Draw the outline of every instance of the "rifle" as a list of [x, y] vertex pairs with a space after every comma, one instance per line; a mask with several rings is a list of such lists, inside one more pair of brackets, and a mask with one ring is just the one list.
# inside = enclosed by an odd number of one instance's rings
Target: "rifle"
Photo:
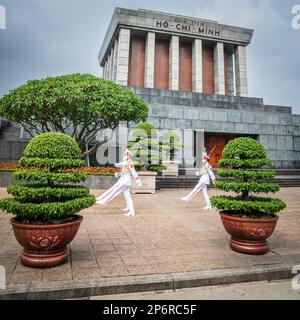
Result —
[[216, 145], [214, 145], [213, 149], [210, 151], [209, 156], [209, 158], [216, 147]]

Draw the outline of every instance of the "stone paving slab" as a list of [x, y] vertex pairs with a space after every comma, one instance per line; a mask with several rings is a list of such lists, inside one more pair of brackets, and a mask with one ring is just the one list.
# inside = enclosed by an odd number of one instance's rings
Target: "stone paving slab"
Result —
[[[271, 251], [263, 256], [254, 256], [241, 254], [231, 251], [228, 245], [229, 237], [222, 225], [218, 214], [215, 210], [207, 211], [203, 210], [203, 201], [201, 195], [188, 204], [178, 199], [187, 193], [188, 189], [162, 190], [153, 195], [139, 194], [133, 195], [136, 208], [136, 217], [124, 217], [122, 209], [126, 204], [122, 196], [115, 200], [105, 208], [96, 205], [81, 212], [84, 220], [77, 236], [69, 247], [70, 255], [68, 262], [55, 268], [42, 270], [30, 268], [21, 265], [18, 257], [21, 249], [14, 237], [9, 221], [11, 216], [0, 212], [0, 265], [6, 267], [7, 293], [32, 291], [36, 287], [50, 285], [58, 290], [62, 287], [64, 281], [69, 289], [78, 282], [82, 285], [92, 283], [92, 287], [99, 282], [114, 279], [116, 283], [122, 278], [135, 278], [139, 276], [156, 276], [161, 280], [171, 274], [185, 274], [187, 278], [193, 272], [225, 271], [230, 269], [239, 270], [245, 270], [249, 268], [255, 268], [262, 271], [271, 266], [284, 266], [285, 270], [300, 262], [300, 226], [299, 203], [300, 188], [283, 188], [276, 196], [281, 198], [288, 203], [287, 207], [280, 215], [277, 227], [273, 235], [269, 240]], [[0, 198], [8, 195], [3, 187], [0, 191]], [[218, 194], [219, 191], [212, 189], [210, 195]], [[92, 190], [93, 194], [99, 195], [102, 191]], [[186, 284], [194, 282], [187, 279]], [[177, 278], [173, 276], [172, 281]]]

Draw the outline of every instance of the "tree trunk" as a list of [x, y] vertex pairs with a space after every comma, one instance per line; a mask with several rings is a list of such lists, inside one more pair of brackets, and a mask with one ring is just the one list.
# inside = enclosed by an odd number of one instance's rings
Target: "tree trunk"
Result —
[[86, 156], [91, 155], [95, 153], [96, 153], [97, 150], [100, 144], [101, 143], [97, 143], [90, 148], [90, 149], [85, 151], [81, 150], [82, 151], [81, 158], [82, 159], [84, 159]]

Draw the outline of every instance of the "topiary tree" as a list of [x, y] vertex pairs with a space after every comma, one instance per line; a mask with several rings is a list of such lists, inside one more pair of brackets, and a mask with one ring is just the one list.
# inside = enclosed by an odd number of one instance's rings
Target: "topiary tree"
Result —
[[155, 140], [157, 137], [157, 132], [155, 128], [152, 124], [145, 122], [137, 124], [132, 132], [130, 141], [128, 143], [128, 148], [130, 148], [133, 153], [136, 160], [134, 164], [138, 167], [141, 167], [156, 163], [156, 164], [161, 162], [161, 158], [159, 156], [159, 143]]
[[[148, 108], [144, 100], [135, 95], [133, 92], [110, 81], [88, 74], [72, 74], [54, 77], [48, 77], [44, 79], [28, 81], [25, 85], [11, 91], [6, 95], [0, 99], [0, 116], [14, 122], [21, 124], [26, 132], [32, 137], [36, 134], [47, 132], [59, 132], [67, 134], [73, 137], [79, 145], [81, 150], [81, 158], [96, 151], [99, 145], [103, 144], [105, 140], [95, 141], [97, 135], [101, 137], [101, 133], [106, 129], [114, 129], [118, 126], [120, 121], [135, 122], [145, 121], [148, 113]], [[87, 145], [93, 145], [89, 150], [85, 150]]]
[[94, 196], [90, 195], [88, 187], [76, 184], [85, 181], [87, 175], [77, 172], [62, 172], [63, 169], [68, 168], [80, 167], [84, 165], [84, 161], [80, 159], [80, 148], [74, 139], [67, 135], [60, 133], [53, 132], [39, 135], [33, 138], [28, 144], [19, 162], [22, 166], [29, 167], [36, 166], [40, 168], [35, 170], [18, 170], [13, 173], [14, 178], [21, 183], [10, 185], [7, 189], [8, 193], [15, 197], [0, 200], [0, 208], [8, 212], [16, 215], [19, 222], [27, 223], [39, 221], [43, 223], [48, 223], [54, 219], [62, 219], [69, 218], [82, 209], [92, 206], [95, 202]]
[[184, 145], [180, 143], [180, 139], [178, 135], [175, 130], [168, 130], [162, 135], [160, 145], [161, 143], [161, 149], [162, 151], [165, 155], [165, 159], [172, 161], [174, 161], [178, 152]]
[[279, 184], [264, 181], [275, 177], [275, 171], [268, 169], [262, 170], [261, 167], [266, 166], [270, 166], [272, 163], [262, 145], [254, 139], [246, 137], [242, 137], [231, 140], [226, 146], [223, 151], [222, 158], [219, 162], [218, 176], [231, 179], [228, 181], [217, 181], [215, 184], [216, 188], [227, 192], [232, 191], [239, 194], [236, 197], [223, 195], [219, 196], [213, 196], [211, 202], [213, 206], [220, 210], [225, 210], [226, 213], [258, 218], [264, 216], [273, 216], [286, 207], [285, 203], [279, 199], [274, 198], [258, 197], [254, 196], [255, 193], [274, 193], [279, 191]]

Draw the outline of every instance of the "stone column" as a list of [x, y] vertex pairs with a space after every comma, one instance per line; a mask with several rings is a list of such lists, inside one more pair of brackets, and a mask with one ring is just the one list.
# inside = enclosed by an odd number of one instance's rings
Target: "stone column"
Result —
[[128, 82], [128, 74], [129, 60], [130, 38], [130, 29], [120, 28], [119, 32], [118, 43], [117, 57], [116, 76], [116, 82], [121, 85], [127, 86]]
[[145, 74], [144, 87], [149, 88], [154, 88], [154, 66], [155, 46], [155, 33], [153, 32], [148, 32], [146, 40], [145, 57]]
[[175, 36], [173, 35], [170, 41], [169, 56], [169, 89], [172, 90], [179, 90], [179, 36]]
[[105, 79], [108, 79], [108, 56], [105, 63]]
[[103, 72], [103, 75], [104, 79], [107, 79], [107, 67], [108, 65], [107, 60], [106, 58]]
[[194, 167], [194, 160], [195, 162], [194, 155], [193, 134], [193, 130], [191, 129], [185, 129], [184, 132], [184, 138], [183, 145], [184, 143], [183, 153], [183, 157], [184, 161], [183, 165], [188, 168], [190, 168]]
[[118, 41], [119, 40], [115, 39], [114, 48], [114, 57], [113, 62], [114, 60], [113, 67], [113, 75], [112, 80], [115, 82], [116, 81], [117, 67], [118, 50]]
[[200, 130], [196, 130], [196, 168], [200, 168], [202, 164], [202, 160], [201, 156], [204, 148], [205, 147], [204, 134], [204, 130], [202, 129], [198, 129]]
[[112, 45], [111, 50], [111, 54], [110, 69], [110, 75], [109, 80], [113, 80], [113, 72], [114, 56], [114, 48]]
[[202, 67], [202, 40], [200, 39], [196, 39], [193, 41], [192, 52], [192, 65], [193, 67], [192, 72], [192, 76], [193, 92], [203, 92]]
[[235, 93], [234, 82], [234, 76], [233, 59], [233, 54], [227, 54], [227, 75], [228, 91], [228, 95], [232, 95], [232, 97]]
[[246, 53], [246, 48], [247, 47], [238, 45], [235, 52], [235, 69], [236, 89], [236, 95], [239, 96], [248, 96], [248, 85], [247, 74]]
[[109, 51], [107, 62], [107, 80], [111, 79], [110, 78], [110, 74], [111, 60], [111, 55]]
[[225, 85], [224, 64], [224, 47], [223, 43], [219, 42], [217, 42], [214, 48], [214, 75], [215, 93], [218, 94], [225, 95]]
[[106, 69], [105, 71], [106, 65], [105, 61], [104, 64], [102, 68], [102, 76], [105, 80], [105, 75]]

